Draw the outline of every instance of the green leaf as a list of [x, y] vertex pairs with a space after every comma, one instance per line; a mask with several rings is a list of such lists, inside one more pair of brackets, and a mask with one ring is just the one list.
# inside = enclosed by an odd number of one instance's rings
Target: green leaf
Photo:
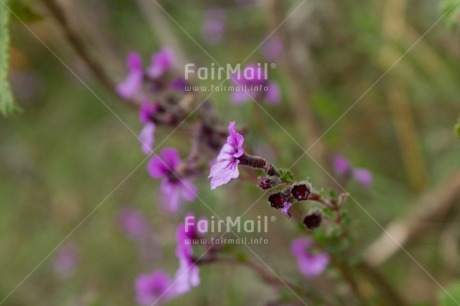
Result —
[[442, 290], [439, 295], [439, 305], [442, 306], [457, 306], [460, 301], [460, 281], [457, 281], [446, 288], [446, 290]]
[[18, 109], [17, 105], [14, 102], [13, 97], [8, 79], [9, 55], [9, 37], [8, 24], [9, 12], [8, 1], [5, 1], [0, 4], [2, 6], [0, 10], [0, 112], [5, 115], [12, 113]]
[[294, 176], [293, 173], [286, 169], [279, 169], [280, 175], [281, 180], [284, 182], [289, 182], [294, 180]]

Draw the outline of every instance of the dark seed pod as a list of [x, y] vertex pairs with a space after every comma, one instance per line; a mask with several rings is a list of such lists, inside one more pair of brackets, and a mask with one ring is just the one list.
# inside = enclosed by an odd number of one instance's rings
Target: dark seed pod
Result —
[[291, 190], [291, 193], [295, 200], [300, 201], [307, 200], [309, 196], [311, 193], [311, 188], [310, 184], [306, 183], [298, 183], [294, 185]]
[[284, 195], [280, 192], [276, 193], [271, 193], [268, 199], [271, 205], [271, 207], [273, 207], [277, 209], [283, 208], [286, 201], [286, 199]]
[[321, 225], [322, 220], [322, 216], [320, 212], [316, 211], [316, 212], [311, 213], [304, 218], [303, 222], [307, 228], [311, 230], [317, 228]]

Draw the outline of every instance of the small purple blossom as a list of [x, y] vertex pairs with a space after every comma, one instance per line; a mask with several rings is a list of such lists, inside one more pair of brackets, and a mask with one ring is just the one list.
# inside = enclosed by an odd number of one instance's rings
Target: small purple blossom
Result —
[[209, 178], [211, 178], [211, 189], [214, 189], [219, 186], [223, 185], [227, 183], [232, 179], [237, 178], [239, 174], [238, 166], [239, 162], [238, 158], [244, 154], [243, 144], [244, 138], [241, 134], [237, 133], [235, 129], [235, 122], [233, 121], [228, 125], [229, 135], [226, 143], [222, 148], [218, 156], [215, 164], [211, 168]]
[[139, 275], [135, 282], [135, 289], [137, 302], [141, 305], [146, 306], [150, 306], [157, 305], [157, 303], [165, 301], [173, 297], [174, 293], [172, 289], [172, 282], [168, 274], [161, 270], [157, 270], [150, 274], [143, 274]]
[[333, 169], [336, 174], [340, 176], [348, 178], [352, 178], [360, 183], [363, 187], [370, 188], [373, 184], [373, 178], [372, 174], [369, 170], [362, 168], [354, 168], [349, 160], [342, 156], [336, 155], [333, 161]]
[[174, 66], [175, 62], [175, 57], [174, 52], [172, 48], [166, 47], [155, 53], [152, 57], [151, 66], [147, 70], [147, 75], [152, 78], [155, 79], [160, 77], [167, 72]]
[[249, 64], [240, 72], [242, 73], [233, 75], [232, 80], [233, 84], [239, 89], [232, 92], [231, 99], [235, 104], [240, 104], [249, 100], [263, 99], [272, 104], [275, 104], [279, 102], [281, 95], [277, 83], [267, 80], [267, 76], [264, 68], [255, 64]]
[[362, 168], [355, 168], [353, 171], [353, 178], [357, 181], [361, 183], [364, 187], [370, 188], [373, 184], [373, 177], [370, 171], [366, 169]]
[[179, 268], [175, 276], [175, 292], [178, 294], [182, 294], [189, 291], [191, 288], [196, 287], [200, 284], [199, 270], [198, 266], [194, 262], [192, 257], [193, 255], [193, 245], [190, 239], [192, 239], [194, 230], [190, 230], [190, 225], [186, 228], [186, 224], [180, 224], [176, 232], [176, 238], [178, 244], [176, 250], [176, 255], [179, 260]]
[[122, 98], [128, 99], [132, 97], [141, 89], [144, 76], [142, 65], [142, 59], [140, 55], [136, 52], [130, 52], [127, 57], [127, 66], [129, 71], [127, 76], [124, 81], [118, 84], [116, 91]]
[[125, 233], [128, 238], [133, 239], [140, 239], [144, 238], [149, 234], [150, 228], [148, 220], [142, 212], [138, 210], [129, 208], [124, 208], [119, 211], [118, 218], [118, 222], [121, 230]]
[[54, 262], [54, 270], [57, 275], [62, 278], [65, 279], [69, 278], [74, 275], [78, 259], [78, 246], [73, 243], [67, 243], [60, 247], [60, 248], [57, 252]]
[[187, 201], [192, 201], [196, 198], [197, 194], [196, 186], [192, 183], [190, 179], [181, 177], [180, 179], [175, 172], [181, 163], [180, 157], [178, 151], [173, 148], [162, 149], [160, 156], [154, 156], [151, 158], [147, 167], [148, 173], [154, 178], [159, 179], [163, 179], [160, 188], [163, 195], [163, 201], [165, 204], [169, 204], [169, 210], [172, 212], [176, 212], [182, 198]]
[[225, 10], [218, 8], [209, 8], [205, 13], [201, 31], [203, 39], [209, 44], [216, 44], [222, 41], [225, 27], [226, 19], [227, 16]]
[[345, 174], [351, 170], [351, 164], [345, 157], [338, 155], [334, 157], [333, 164], [333, 168], [336, 174], [340, 175], [344, 175]]
[[327, 266], [329, 262], [330, 258], [328, 254], [323, 252], [313, 253], [314, 241], [307, 238], [298, 238], [292, 242], [291, 247], [291, 252], [297, 259], [298, 266], [300, 271], [305, 277], [309, 278], [317, 276], [323, 273]]
[[280, 37], [276, 35], [272, 35], [265, 41], [262, 47], [262, 52], [265, 58], [269, 61], [275, 61], [282, 57], [284, 53], [284, 48], [283, 43]]

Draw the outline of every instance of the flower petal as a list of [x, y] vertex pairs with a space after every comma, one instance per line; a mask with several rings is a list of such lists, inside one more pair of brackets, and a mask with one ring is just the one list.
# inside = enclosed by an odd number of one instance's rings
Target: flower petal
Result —
[[166, 148], [162, 150], [161, 155], [162, 159], [165, 163], [165, 167], [169, 169], [169, 171], [171, 171], [175, 169], [180, 163], [181, 162], [179, 152], [174, 148]]
[[141, 147], [144, 154], [148, 154], [152, 153], [155, 137], [154, 138], [155, 127], [156, 127], [154, 123], [147, 123], [141, 131], [139, 135], [139, 139], [141, 143]]
[[140, 89], [142, 85], [143, 77], [142, 71], [133, 71], [129, 73], [124, 81], [118, 84], [116, 91], [120, 96], [126, 99], [128, 99], [135, 95]]

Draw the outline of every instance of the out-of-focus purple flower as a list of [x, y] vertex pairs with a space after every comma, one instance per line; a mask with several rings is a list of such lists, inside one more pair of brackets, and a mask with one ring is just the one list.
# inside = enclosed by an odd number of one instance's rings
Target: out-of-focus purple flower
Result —
[[223, 185], [227, 183], [232, 179], [237, 178], [239, 174], [238, 166], [239, 162], [238, 158], [244, 154], [243, 144], [244, 138], [241, 134], [237, 133], [235, 129], [235, 123], [234, 121], [229, 124], [228, 128], [230, 135], [228, 136], [226, 144], [224, 144], [218, 156], [215, 164], [211, 168], [209, 178], [211, 178], [211, 189], [214, 189], [219, 186]]
[[158, 156], [154, 156], [151, 158], [147, 167], [148, 173], [154, 178], [163, 179], [162, 183], [160, 187], [163, 195], [163, 200], [165, 204], [169, 204], [169, 210], [172, 212], [176, 212], [182, 198], [187, 201], [192, 201], [196, 198], [197, 194], [196, 186], [192, 183], [190, 179], [184, 178], [179, 178], [175, 172], [174, 172], [181, 163], [180, 157], [178, 151], [173, 148], [167, 148], [162, 150], [161, 154]]
[[298, 266], [300, 271], [304, 276], [308, 278], [317, 276], [323, 273], [327, 266], [329, 262], [330, 258], [328, 254], [323, 252], [313, 253], [314, 241], [307, 238], [298, 238], [292, 242], [291, 247], [291, 252], [297, 259]]
[[146, 154], [150, 154], [153, 149], [155, 139], [154, 134], [156, 126], [152, 119], [153, 115], [157, 112], [159, 107], [158, 103], [151, 103], [148, 101], [144, 101], [141, 106], [139, 114], [139, 120], [144, 126], [139, 135], [139, 140], [141, 144], [142, 151]]
[[373, 184], [373, 177], [371, 173], [371, 172], [366, 169], [360, 168], [355, 168], [353, 171], [353, 178], [357, 181], [361, 183], [364, 187], [370, 188]]
[[118, 222], [121, 230], [126, 234], [128, 238], [133, 239], [140, 239], [145, 238], [148, 234], [150, 230], [149, 222], [145, 216], [141, 211], [129, 208], [124, 208], [119, 211], [118, 218]]
[[203, 39], [210, 44], [216, 44], [222, 41], [225, 27], [226, 19], [227, 16], [225, 10], [218, 8], [212, 8], [205, 11], [204, 18], [201, 31]]
[[155, 79], [161, 76], [170, 70], [174, 66], [175, 62], [175, 57], [174, 52], [172, 48], [167, 47], [162, 49], [156, 53], [152, 57], [151, 66], [148, 68], [147, 73], [149, 77]]
[[362, 168], [354, 168], [350, 162], [345, 157], [337, 155], [333, 161], [333, 169], [336, 174], [342, 176], [349, 178], [352, 178], [357, 181], [362, 185], [367, 188], [371, 187], [373, 183], [373, 178], [372, 174], [369, 170]]
[[135, 289], [137, 302], [141, 305], [145, 306], [149, 306], [158, 305], [158, 303], [163, 302], [169, 299], [174, 296], [174, 290], [173, 292], [172, 282], [168, 274], [161, 270], [157, 270], [150, 274], [143, 274], [139, 275], [135, 282]]
[[57, 252], [54, 262], [54, 270], [57, 275], [62, 278], [66, 279], [74, 275], [78, 259], [78, 246], [75, 244], [70, 242], [63, 245]]
[[199, 270], [198, 266], [194, 262], [192, 257], [193, 255], [193, 245], [190, 239], [192, 238], [190, 229], [186, 230], [185, 224], [180, 224], [176, 232], [176, 237], [178, 245], [176, 249], [176, 255], [179, 260], [179, 268], [175, 276], [175, 292], [178, 294], [182, 294], [189, 291], [191, 288], [196, 287], [200, 284]]
[[285, 201], [283, 208], [281, 209], [281, 213], [285, 215], [289, 218], [291, 217], [290, 210], [290, 209], [292, 205], [292, 203], [286, 202]]
[[283, 43], [280, 37], [276, 35], [272, 35], [265, 41], [262, 47], [262, 52], [265, 58], [269, 61], [275, 61], [279, 59], [284, 53], [284, 48]]
[[130, 52], [127, 57], [127, 66], [129, 71], [127, 76], [124, 81], [118, 84], [116, 91], [121, 97], [128, 99], [134, 96], [141, 88], [144, 76], [142, 65], [142, 60], [140, 55], [136, 52]]
[[238, 73], [232, 76], [232, 82], [235, 87], [235, 91], [232, 92], [231, 99], [235, 104], [240, 104], [249, 100], [265, 99], [268, 103], [274, 104], [278, 103], [280, 99], [280, 91], [277, 83], [268, 80], [266, 73], [263, 67], [255, 64], [248, 64], [238, 75]]
[[338, 155], [334, 157], [333, 162], [333, 168], [336, 174], [340, 175], [344, 175], [345, 174], [351, 170], [351, 164], [345, 157]]

